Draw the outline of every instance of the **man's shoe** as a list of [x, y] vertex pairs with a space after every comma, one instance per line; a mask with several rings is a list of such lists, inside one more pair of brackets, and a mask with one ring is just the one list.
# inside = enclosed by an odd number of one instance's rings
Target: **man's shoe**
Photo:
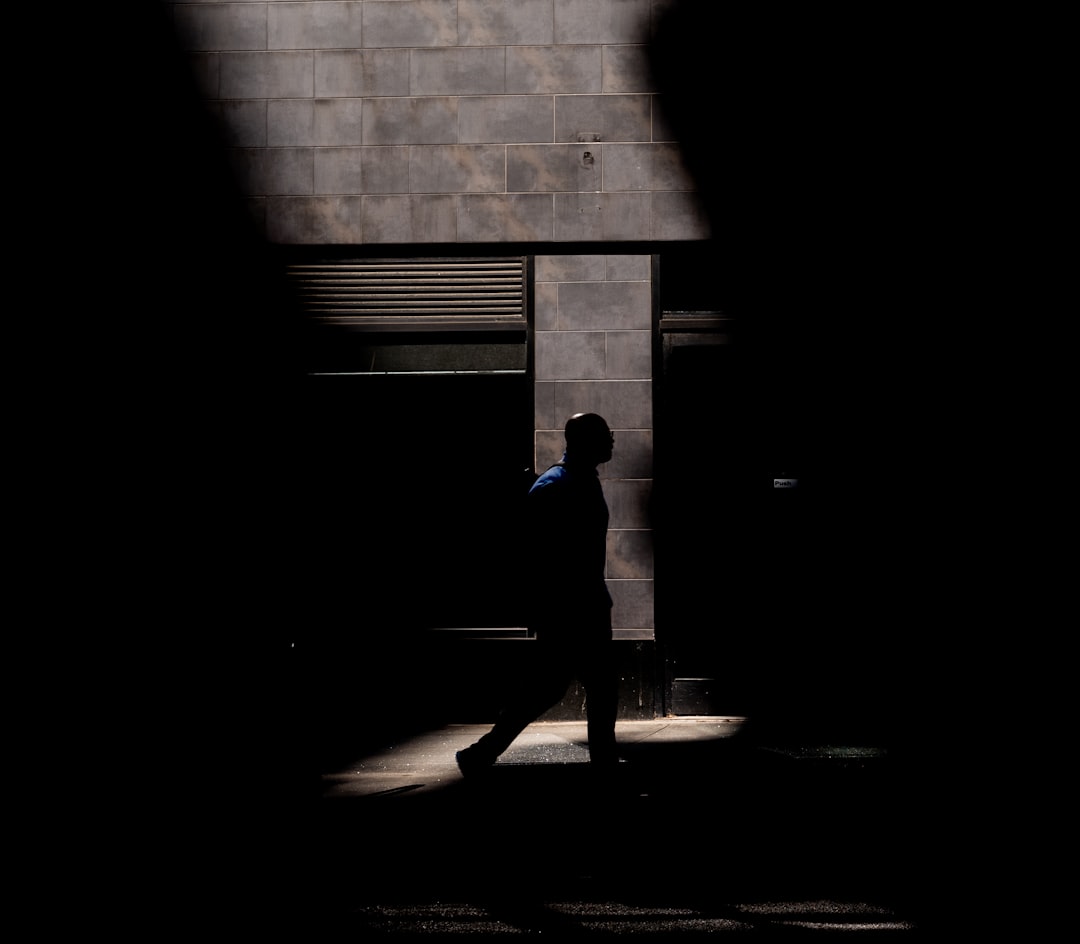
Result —
[[458, 751], [455, 755], [458, 767], [464, 777], [474, 777], [488, 770], [494, 764], [494, 760], [479, 753], [474, 746]]

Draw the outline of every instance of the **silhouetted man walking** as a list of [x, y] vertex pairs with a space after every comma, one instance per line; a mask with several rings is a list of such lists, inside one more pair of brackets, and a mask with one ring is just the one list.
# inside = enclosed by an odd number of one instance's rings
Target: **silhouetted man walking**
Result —
[[501, 711], [492, 730], [473, 745], [457, 753], [457, 763], [466, 777], [492, 765], [526, 727], [559, 701], [576, 677], [586, 689], [590, 762], [606, 767], [617, 763], [615, 725], [617, 710], [617, 687], [612, 655], [611, 600], [605, 581], [606, 539], [609, 515], [596, 467], [612, 458], [614, 438], [605, 420], [595, 413], [572, 415], [565, 427], [566, 448], [562, 461], [543, 473], [532, 486], [526, 502], [532, 563], [530, 577], [530, 628], [536, 636], [536, 670], [512, 702]]

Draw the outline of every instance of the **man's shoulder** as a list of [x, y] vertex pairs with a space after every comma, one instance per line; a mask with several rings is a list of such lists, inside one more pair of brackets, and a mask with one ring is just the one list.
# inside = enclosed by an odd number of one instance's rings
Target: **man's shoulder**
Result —
[[562, 482], [566, 476], [566, 467], [560, 462], [556, 462], [550, 469], [546, 469], [537, 476], [537, 481], [531, 484], [533, 488], [541, 488], [546, 485], [551, 485], [557, 482]]
[[534, 492], [549, 486], [556, 485], [567, 480], [569, 473], [565, 465], [561, 463], [556, 463], [538, 476], [530, 491]]

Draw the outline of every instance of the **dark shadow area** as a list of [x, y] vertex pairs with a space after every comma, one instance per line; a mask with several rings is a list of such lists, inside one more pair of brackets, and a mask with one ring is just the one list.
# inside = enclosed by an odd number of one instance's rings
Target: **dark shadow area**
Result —
[[[977, 196], [986, 179], [979, 151], [987, 144], [986, 116], [996, 81], [963, 39], [967, 23], [864, 10], [857, 16], [807, 7], [778, 12], [746, 4], [675, 2], [661, 23], [651, 53], [664, 113], [676, 133], [712, 224], [715, 271], [725, 312], [736, 320], [732, 352], [694, 351], [667, 389], [686, 414], [670, 433], [690, 444], [710, 437], [723, 464], [724, 433], [736, 429], [735, 475], [690, 496], [662, 494], [658, 528], [680, 537], [681, 520], [714, 524], [729, 537], [676, 577], [693, 599], [692, 584], [707, 581], [719, 615], [746, 626], [732, 641], [688, 634], [682, 655], [731, 683], [751, 738], [762, 744], [869, 743], [887, 745], [906, 760], [918, 789], [895, 800], [915, 834], [927, 899], [949, 900], [956, 862], [986, 882], [990, 871], [965, 847], [984, 831], [960, 813], [969, 791], [977, 793], [998, 779], [988, 758], [959, 747], [978, 735], [964, 693], [979, 691], [976, 702], [992, 703], [971, 663], [980, 647], [966, 627], [987, 624], [1001, 594], [980, 576], [992, 562], [994, 507], [1024, 497], [1002, 455], [1018, 437], [993, 433], [995, 390], [1012, 382], [984, 369], [978, 352], [1001, 277], [984, 260], [1000, 257], [979, 227], [993, 214], [994, 199]], [[799, 477], [798, 491], [758, 491], [750, 485], [778, 474]], [[734, 424], [725, 412], [700, 408], [725, 397], [736, 406]], [[714, 374], [722, 369], [738, 382], [733, 388]], [[777, 782], [772, 794], [783, 810], [784, 796]]]
[[[878, 890], [907, 889], [907, 863], [931, 858], [922, 817], [937, 797], [917, 764], [912, 794], [904, 777], [870, 777], [865, 793], [784, 755], [761, 758], [750, 773], [719, 757], [639, 753], [648, 789], [615, 803], [579, 804], [579, 789], [533, 791], [523, 783], [454, 810], [412, 805], [415, 790], [380, 798], [376, 814], [304, 802], [328, 751], [371, 743], [432, 720], [418, 694], [438, 666], [417, 664], [413, 636], [320, 639], [305, 573], [342, 593], [354, 574], [337, 556], [325, 566], [297, 534], [310, 502], [354, 515], [305, 463], [307, 428], [295, 409], [303, 375], [291, 302], [235, 188], [217, 135], [158, 4], [150, 4], [117, 35], [144, 29], [144, 42], [125, 45], [124, 88], [139, 87], [129, 100], [114, 100], [86, 140], [116, 143], [108, 158], [79, 165], [88, 215], [113, 224], [83, 252], [76, 269], [82, 288], [108, 316], [100, 333], [87, 321], [75, 334], [94, 336], [95, 393], [73, 396], [69, 424], [86, 466], [72, 486], [81, 504], [70, 554], [91, 562], [86, 620], [101, 618], [123, 687], [96, 678], [124, 750], [123, 765], [100, 775], [138, 811], [141, 850], [134, 916], [250, 935], [289, 927], [302, 939], [356, 929], [354, 905], [432, 889], [454, 894], [490, 877], [492, 891], [586, 894], [596, 876], [628, 898], [692, 902], [719, 909], [730, 895], [809, 894], [828, 884], [816, 854]], [[912, 537], [925, 537], [939, 482], [919, 478], [927, 447], [942, 431], [897, 409], [908, 402], [907, 344], [881, 352], [889, 314], [916, 297], [893, 250], [910, 239], [906, 227], [863, 226], [866, 217], [906, 220], [899, 211], [915, 182], [890, 187], [881, 201], [856, 199], [875, 161], [855, 160], [851, 176], [801, 132], [763, 147], [765, 132], [790, 126], [759, 102], [751, 112], [702, 124], [674, 114], [726, 247], [717, 270], [734, 273], [732, 303], [744, 326], [745, 374], [767, 405], [750, 413], [750, 426], [767, 415], [777, 463], [801, 468], [814, 501], [775, 507], [756, 557], [766, 574], [776, 546], [821, 562], [822, 549], [846, 549], [827, 569], [844, 585], [868, 590], [898, 635], [864, 628], [853, 600], [838, 633], [834, 596], [768, 595], [772, 623], [788, 628], [748, 657], [761, 720], [801, 742], [850, 730], [852, 719], [891, 742], [942, 736], [929, 725], [891, 735], [896, 711], [937, 705], [923, 671], [931, 629], [922, 619], [933, 589], [925, 564], [910, 567]], [[683, 37], [662, 33], [659, 47], [689, 70], [662, 80], [673, 101], [700, 102], [718, 64], [772, 82], [775, 43], [829, 65], [838, 62], [790, 21], [781, 36], [760, 23], [756, 47], [745, 33], [687, 24]], [[448, 481], [475, 497], [470, 440], [437, 427], [404, 467], [388, 467], [376, 448], [348, 459], [370, 493], [438, 494]], [[408, 579], [415, 564], [398, 545], [357, 565], [369, 569], [364, 631], [383, 632], [390, 599], [410, 605], [418, 627], [430, 620], [431, 605]], [[917, 849], [837, 844], [834, 824], [861, 811], [898, 832], [914, 821]], [[829, 123], [853, 155], [898, 154], [891, 136], [858, 130], [870, 84], [844, 84], [861, 95]], [[735, 201], [709, 184], [713, 129], [739, 123]], [[807, 297], [827, 301], [833, 320], [802, 321]], [[438, 530], [461, 530], [464, 505], [450, 503]], [[772, 166], [791, 153], [823, 155], [817, 166]], [[803, 103], [836, 100], [793, 81]], [[583, 834], [603, 853], [596, 866], [579, 852]], [[879, 312], [876, 330], [859, 318], [868, 295]], [[448, 579], [464, 565], [441, 548]], [[112, 274], [119, 258], [129, 277], [120, 291]], [[847, 474], [849, 468], [884, 470], [882, 478]], [[835, 242], [824, 241], [816, 222], [826, 217]], [[332, 430], [351, 428], [351, 416], [333, 417]], [[857, 57], [873, 73], [873, 49]], [[886, 538], [867, 545], [863, 529]]]
[[[78, 619], [64, 622], [62, 662], [77, 666], [78, 695], [63, 706], [64, 741], [48, 746], [66, 756], [78, 731], [93, 773], [69, 792], [84, 824], [112, 848], [108, 868], [65, 869], [75, 885], [90, 888], [103, 911], [131, 923], [167, 921], [177, 930], [241, 920], [273, 899], [269, 885], [292, 841], [279, 813], [294, 769], [294, 744], [286, 735], [295, 692], [283, 687], [285, 648], [304, 602], [297, 586], [295, 392], [300, 370], [289, 294], [236, 186], [222, 141], [170, 26], [171, 4], [136, 4], [115, 18], [100, 10], [65, 67], [79, 103], [55, 122], [64, 130], [62, 186], [65, 233], [49, 237], [47, 289], [59, 303], [44, 321], [55, 330], [38, 354], [50, 387], [55, 473], [66, 480], [48, 506], [63, 526], [52, 536], [63, 552], [56, 572]], [[111, 893], [118, 886], [126, 889], [123, 905]]]
[[[754, 725], [796, 741], [835, 738], [901, 742], [915, 735], [905, 728], [904, 711], [929, 695], [933, 671], [925, 614], [938, 595], [934, 545], [950, 489], [938, 469], [938, 450], [947, 432], [933, 402], [943, 383], [934, 333], [917, 326], [922, 318], [947, 317], [935, 297], [937, 278], [924, 211], [940, 185], [921, 158], [937, 110], [921, 110], [930, 90], [902, 67], [916, 27], [870, 13], [854, 27], [835, 13], [807, 8], [776, 14], [747, 4], [675, 3], [660, 25], [650, 54], [665, 116], [675, 130], [713, 227], [707, 291], [734, 321], [730, 344], [676, 349], [665, 363], [661, 408], [665, 472], [658, 472], [657, 543], [675, 550], [665, 573], [673, 623], [694, 626], [669, 642], [676, 672], [716, 677], [731, 700], [719, 710], [750, 714]], [[686, 522], [715, 541], [686, 542]], [[798, 488], [775, 489], [776, 478], [797, 479]]]
[[893, 922], [908, 940], [931, 926], [922, 825], [908, 799], [918, 780], [902, 760], [883, 753], [845, 759], [762, 750], [736, 738], [680, 742], [649, 740], [619, 745], [625, 760], [613, 776], [600, 778], [587, 763], [500, 763], [476, 779], [451, 778], [436, 792], [402, 792], [324, 802], [313, 809], [311, 838], [317, 851], [294, 890], [311, 894], [320, 903], [315, 927], [348, 928], [356, 920], [375, 940], [395, 922], [428, 920], [427, 931], [444, 933], [463, 921], [473, 935], [494, 937], [493, 919], [520, 931], [602, 931], [606, 919], [613, 934], [708, 936], [728, 921], [763, 936], [794, 934], [801, 923], [826, 924], [849, 936], [858, 922], [871, 938]]
[[355, 635], [377, 645], [399, 633], [447, 627], [509, 627], [522, 625], [520, 520], [525, 488], [522, 472], [531, 457], [530, 429], [523, 419], [531, 403], [525, 375], [391, 376], [322, 376], [307, 378], [302, 406], [306, 422], [300, 447], [308, 485], [304, 497], [302, 539], [309, 582], [308, 622], [330, 634]]
[[72, 399], [71, 415], [94, 463], [77, 481], [91, 533], [110, 536], [109, 577], [95, 582], [94, 593], [117, 593], [103, 612], [122, 616], [147, 664], [126, 679], [138, 692], [123, 707], [154, 705], [154, 729], [176, 735], [184, 761], [175, 763], [185, 797], [212, 804], [254, 768], [268, 772], [250, 809], [274, 808], [306, 794], [326, 761], [443, 719], [448, 685], [427, 634], [437, 625], [513, 625], [518, 620], [513, 525], [531, 445], [531, 394], [522, 375], [309, 377], [319, 363], [284, 272], [284, 258], [259, 233], [260, 200], [245, 198], [236, 183], [221, 125], [200, 92], [204, 59], [180, 50], [166, 4], [152, 4], [132, 15], [123, 61], [109, 60], [101, 70], [131, 92], [94, 117], [93, 138], [109, 141], [109, 154], [91, 153], [75, 174], [85, 185], [87, 215], [110, 222], [107, 233], [83, 248], [73, 269], [103, 317], [86, 325], [94, 336], [93, 392]]
[[79, 470], [56, 502], [78, 507], [65, 522], [68, 560], [79, 562], [71, 594], [110, 628], [103, 633], [112, 668], [124, 666], [119, 685], [99, 684], [103, 699], [115, 702], [123, 735], [138, 752], [145, 729], [174, 744], [177, 753], [165, 762], [163, 742], [151, 748], [148, 763], [166, 762], [189, 806], [204, 801], [255, 757], [277, 750], [279, 693], [270, 684], [283, 646], [303, 604], [296, 578], [297, 549], [294, 538], [297, 455], [295, 398], [301, 365], [297, 356], [295, 313], [283, 277], [252, 221], [252, 207], [237, 188], [219, 131], [172, 29], [170, 5], [153, 3], [125, 12], [122, 25], [105, 15], [83, 41], [95, 60], [85, 79], [97, 97], [79, 115], [69, 175], [79, 203], [71, 218], [88, 222], [51, 278], [55, 290], [71, 294], [76, 317], [67, 318], [53, 343], [73, 364], [61, 425]]

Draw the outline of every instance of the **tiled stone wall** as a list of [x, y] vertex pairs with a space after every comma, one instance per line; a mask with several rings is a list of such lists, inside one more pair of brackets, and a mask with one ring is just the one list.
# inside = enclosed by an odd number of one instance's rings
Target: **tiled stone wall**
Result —
[[597, 255], [538, 255], [535, 286], [536, 469], [543, 469], [561, 455], [563, 423], [572, 412], [595, 411], [605, 416], [616, 433], [615, 458], [600, 470], [611, 512], [608, 573], [617, 635], [627, 640], [653, 638], [653, 559], [648, 507], [652, 478], [651, 284], [648, 256], [607, 254], [615, 242], [701, 239], [708, 235], [706, 222], [646, 69], [647, 41], [667, 0], [168, 0], [178, 36], [211, 107], [219, 113], [241, 185], [269, 241], [282, 244], [392, 245], [522, 243], [597, 243]]
[[562, 456], [564, 420], [576, 412], [597, 412], [606, 418], [616, 437], [613, 459], [599, 469], [611, 516], [608, 543], [608, 583], [614, 601], [613, 622], [617, 639], [653, 638], [653, 546], [648, 509], [652, 480], [653, 420], [651, 378], [651, 301], [650, 258], [636, 255], [550, 255], [536, 258], [535, 293], [536, 376], [535, 391], [535, 468], [540, 472]]
[[285, 244], [386, 244], [699, 239], [709, 234], [678, 148], [663, 120], [645, 60], [651, 27], [667, 0], [240, 0], [169, 2], [179, 37], [207, 97], [221, 117], [240, 181], [270, 241]]

